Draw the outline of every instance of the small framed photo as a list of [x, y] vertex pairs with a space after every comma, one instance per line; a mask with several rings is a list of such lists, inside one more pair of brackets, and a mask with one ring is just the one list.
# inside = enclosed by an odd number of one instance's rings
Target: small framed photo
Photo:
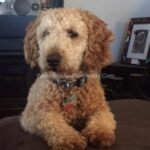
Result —
[[124, 46], [124, 48], [122, 56], [122, 61], [125, 62], [133, 64], [142, 65], [140, 64], [145, 64], [149, 61], [150, 57], [150, 19], [149, 17], [147, 18], [134, 18], [130, 21], [127, 34], [126, 39]]

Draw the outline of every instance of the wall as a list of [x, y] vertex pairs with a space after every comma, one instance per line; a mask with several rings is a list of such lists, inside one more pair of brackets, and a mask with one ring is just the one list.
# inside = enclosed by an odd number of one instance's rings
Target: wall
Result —
[[149, 16], [150, 18], [150, 0], [65, 0], [65, 7], [77, 7], [86, 9], [91, 11], [94, 13], [107, 23], [109, 28], [115, 33], [115, 40], [112, 45], [113, 59], [113, 61], [119, 61], [120, 59], [122, 46], [123, 46], [124, 37], [127, 25], [128, 22], [130, 18], [137, 17], [145, 17]]

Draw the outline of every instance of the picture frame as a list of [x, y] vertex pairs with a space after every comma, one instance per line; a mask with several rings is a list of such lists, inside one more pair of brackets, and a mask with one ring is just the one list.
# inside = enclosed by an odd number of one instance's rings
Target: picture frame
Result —
[[129, 23], [129, 24], [125, 41], [122, 54], [121, 61], [121, 62], [126, 63], [134, 64], [139, 65], [144, 65], [149, 63], [150, 61], [150, 17], [145, 17], [143, 18], [132, 18]]

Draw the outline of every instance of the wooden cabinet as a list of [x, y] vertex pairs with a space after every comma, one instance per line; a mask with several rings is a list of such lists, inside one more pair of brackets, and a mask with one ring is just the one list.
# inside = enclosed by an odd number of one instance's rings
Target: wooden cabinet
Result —
[[25, 105], [26, 101], [26, 99], [30, 83], [30, 71], [27, 65], [25, 64], [23, 50], [23, 41], [25, 33], [25, 30], [30, 21], [31, 21], [36, 17], [34, 16], [6, 16], [2, 15], [4, 16], [0, 16], [0, 117], [3, 117], [17, 114], [21, 112]]
[[103, 84], [106, 94], [107, 99], [109, 100], [114, 99], [133, 98], [140, 98], [150, 100], [150, 87], [149, 89], [150, 81], [150, 67], [148, 66], [141, 66], [128, 64], [118, 63], [113, 63], [113, 64], [103, 69], [101, 75], [102, 84]]

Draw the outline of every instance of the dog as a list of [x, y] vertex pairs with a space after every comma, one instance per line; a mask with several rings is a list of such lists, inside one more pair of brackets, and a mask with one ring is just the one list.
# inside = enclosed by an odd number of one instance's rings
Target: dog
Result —
[[39, 66], [42, 74], [36, 79], [29, 92], [27, 100], [27, 104], [23, 112], [22, 112], [20, 121], [23, 129], [32, 134], [38, 135], [44, 139], [53, 150], [66, 150], [85, 149], [88, 143], [100, 147], [110, 147], [115, 141], [115, 137], [116, 121], [105, 98], [105, 94], [99, 79], [99, 71], [111, 62], [111, 53], [110, 44], [114, 38], [112, 32], [108, 30], [105, 23], [96, 16], [88, 11], [75, 8], [58, 8], [54, 9], [50, 9], [41, 13], [35, 20], [28, 25], [24, 42], [25, 61], [33, 67]]

